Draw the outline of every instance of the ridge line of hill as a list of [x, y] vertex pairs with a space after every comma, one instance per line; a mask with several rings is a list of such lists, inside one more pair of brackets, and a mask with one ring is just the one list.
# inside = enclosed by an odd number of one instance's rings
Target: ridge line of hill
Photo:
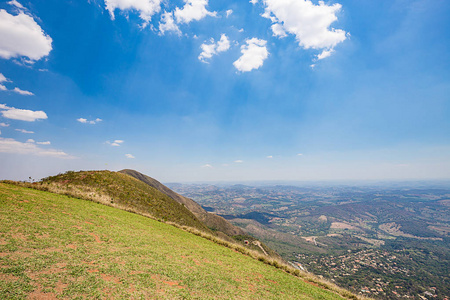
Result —
[[[207, 227], [188, 209], [188, 206], [202, 207], [192, 200], [179, 195], [172, 191], [174, 197], [178, 196], [188, 204], [180, 203], [165, 193], [141, 180], [123, 172], [99, 171], [86, 171], [74, 172], [70, 171], [65, 173], [45, 178], [41, 181], [33, 183], [6, 181], [2, 182], [54, 193], [65, 195], [81, 199], [92, 201], [142, 215], [163, 222], [212, 241], [220, 245], [225, 246], [243, 254], [280, 269], [304, 280], [318, 285], [323, 288], [333, 291], [342, 296], [351, 299], [363, 299], [346, 290], [339, 287], [334, 284], [318, 278], [310, 273], [303, 272], [290, 266], [277, 256], [268, 256], [244, 246], [233, 240], [227, 239], [217, 235]], [[160, 184], [159, 188], [171, 190], [152, 178], [135, 171], [135, 172], [142, 175], [144, 179], [152, 179], [155, 185]], [[152, 207], [154, 211], [145, 211], [145, 205]]]

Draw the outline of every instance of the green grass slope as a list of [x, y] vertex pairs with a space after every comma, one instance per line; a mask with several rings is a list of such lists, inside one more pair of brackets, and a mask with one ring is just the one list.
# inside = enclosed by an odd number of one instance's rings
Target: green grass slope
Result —
[[305, 282], [299, 278], [225, 247], [161, 222], [111, 207], [62, 195], [0, 183], [0, 299], [53, 299], [58, 298], [105, 299], [343, 299], [338, 295]]
[[201, 221], [207, 226], [213, 230], [222, 232], [229, 236], [245, 235], [245, 232], [240, 228], [233, 225], [229, 222], [223, 218], [217, 215], [209, 213], [202, 208], [198, 203], [193, 200], [178, 194], [167, 187], [155, 179], [134, 170], [125, 169], [118, 172], [121, 173], [126, 174], [140, 180], [145, 183], [167, 195], [176, 201], [183, 204]]
[[108, 171], [84, 171], [76, 172], [70, 171], [65, 173], [45, 178], [39, 182], [31, 184], [25, 184], [33, 188], [71, 196], [101, 203], [110, 206], [137, 213], [167, 222], [172, 222], [177, 224], [196, 228], [206, 232], [211, 232], [191, 211], [184, 206], [163, 193], [137, 179], [121, 173]]
[[[183, 204], [188, 209], [205, 225], [213, 231], [215, 235], [230, 242], [241, 245], [250, 250], [253, 250], [279, 260], [283, 260], [280, 255], [266, 245], [245, 232], [240, 228], [232, 224], [222, 217], [205, 211], [198, 203], [191, 199], [178, 194], [155, 179], [134, 170], [126, 169], [117, 172], [128, 175], [137, 179], [165, 194], [179, 203]], [[249, 242], [246, 246], [244, 241]]]

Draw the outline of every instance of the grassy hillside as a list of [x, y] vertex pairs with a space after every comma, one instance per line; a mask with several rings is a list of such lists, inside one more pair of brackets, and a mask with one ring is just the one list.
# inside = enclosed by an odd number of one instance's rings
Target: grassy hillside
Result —
[[155, 179], [138, 172], [134, 170], [126, 169], [118, 172], [121, 173], [126, 174], [138, 179], [147, 184], [167, 195], [176, 201], [183, 204], [201, 221], [207, 226], [215, 231], [219, 231], [224, 233], [229, 236], [245, 235], [244, 231], [238, 227], [236, 227], [220, 216], [206, 212], [200, 205], [191, 199], [185, 197], [178, 194], [156, 180]]
[[[134, 170], [126, 169], [118, 172], [121, 173], [126, 174], [139, 180], [165, 194], [176, 201], [184, 205], [205, 225], [213, 231], [215, 235], [230, 242], [246, 246], [245, 248], [256, 251], [277, 259], [282, 260], [281, 256], [276, 252], [260, 241], [245, 232], [240, 228], [232, 224], [222, 217], [212, 213], [209, 213], [202, 208], [198, 203], [191, 199], [178, 194], [155, 179]], [[245, 241], [248, 243], [245, 245]]]
[[45, 178], [39, 182], [31, 184], [23, 184], [33, 188], [71, 196], [96, 202], [141, 214], [147, 216], [164, 221], [173, 222], [178, 224], [196, 228], [203, 231], [211, 232], [203, 223], [199, 221], [195, 215], [184, 206], [163, 193], [141, 181], [127, 175], [116, 172], [106, 171], [86, 171], [74, 172], [70, 171], [65, 173]]
[[51, 298], [126, 299], [327, 299], [343, 299], [338, 295], [306, 282], [299, 278], [225, 247], [161, 222], [111, 207], [66, 196], [0, 183], [0, 299]]

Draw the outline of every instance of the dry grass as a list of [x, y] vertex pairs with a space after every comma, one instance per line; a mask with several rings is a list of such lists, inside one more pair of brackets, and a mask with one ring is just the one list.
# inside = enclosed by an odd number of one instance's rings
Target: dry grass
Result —
[[62, 182], [55, 181], [34, 183], [7, 181], [2, 182], [53, 193], [64, 195], [95, 202], [144, 216], [173, 226], [211, 241], [215, 243], [226, 247], [281, 270], [287, 273], [300, 278], [307, 282], [311, 283], [326, 290], [331, 291], [347, 299], [371, 299], [364, 296], [356, 295], [351, 292], [336, 285], [326, 280], [319, 278], [312, 274], [295, 268], [288, 264], [280, 258], [275, 258], [254, 250], [249, 249], [239, 244], [214, 235], [211, 231], [192, 227], [176, 222], [170, 221], [147, 212], [116, 202], [112, 196], [100, 192], [98, 187], [69, 184]]

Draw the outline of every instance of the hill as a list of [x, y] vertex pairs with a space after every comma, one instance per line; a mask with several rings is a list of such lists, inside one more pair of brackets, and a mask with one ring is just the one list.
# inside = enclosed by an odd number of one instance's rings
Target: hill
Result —
[[191, 227], [207, 232], [211, 232], [191, 211], [181, 204], [165, 194], [135, 178], [122, 173], [107, 171], [82, 171], [76, 172], [70, 171], [63, 174], [48, 177], [43, 179], [39, 182], [34, 183], [28, 186], [38, 189], [66, 195], [96, 202], [129, 211], [137, 213], [163, 221]]
[[238, 227], [233, 225], [226, 220], [222, 217], [208, 212], [203, 209], [198, 203], [191, 199], [178, 194], [167, 187], [155, 179], [133, 170], [125, 169], [118, 172], [121, 173], [126, 174], [138, 179], [168, 196], [179, 203], [183, 204], [202, 222], [207, 226], [213, 230], [222, 232], [231, 237], [241, 235], [245, 235], [244, 231]]
[[[333, 288], [348, 297], [357, 298], [348, 292], [310, 276], [303, 279], [205, 239], [161, 222], [135, 214], [89, 201], [8, 184], [0, 183], [0, 299], [8, 299], [100, 298], [115, 299], [250, 299], [344, 299], [334, 292], [318, 287]], [[317, 282], [312, 284], [305, 281]]]

